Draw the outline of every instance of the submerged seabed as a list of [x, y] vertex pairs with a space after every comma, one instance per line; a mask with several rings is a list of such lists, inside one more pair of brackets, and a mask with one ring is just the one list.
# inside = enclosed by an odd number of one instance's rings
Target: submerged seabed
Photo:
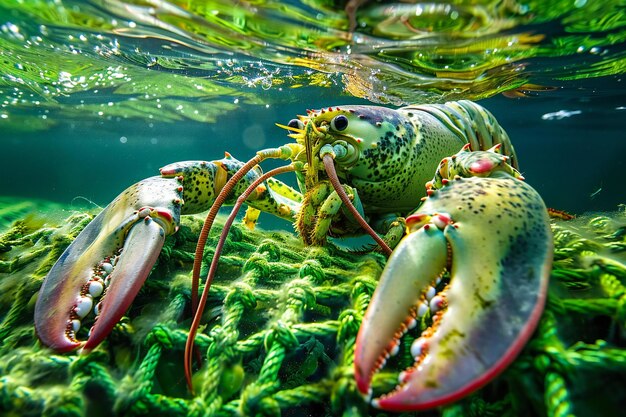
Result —
[[[89, 355], [55, 355], [36, 341], [32, 321], [34, 300], [44, 275], [63, 249], [93, 216], [79, 211], [66, 218], [67, 211], [61, 217], [31, 216], [16, 223], [0, 237], [0, 340], [0, 411], [24, 416], [53, 415], [92, 416], [119, 415], [190, 416], [199, 415], [306, 415], [387, 416], [369, 407], [355, 391], [352, 366], [354, 342], [358, 326], [385, 260], [379, 255], [358, 255], [326, 248], [306, 248], [289, 232], [250, 231], [238, 225], [231, 231], [208, 303], [204, 332], [197, 337], [197, 348], [206, 355], [203, 366], [194, 375], [195, 397], [187, 391], [181, 366], [189, 319], [186, 309], [189, 301], [191, 263], [202, 218], [187, 216], [179, 233], [169, 238], [156, 266], [133, 305], [100, 348]], [[453, 405], [419, 415], [430, 416], [618, 416], [625, 400], [626, 320], [622, 307], [626, 290], [626, 211], [586, 216], [570, 221], [554, 220], [555, 258], [546, 310], [535, 334], [518, 359], [504, 374], [473, 395]], [[413, 364], [409, 346], [418, 333], [405, 337], [399, 354], [374, 381], [374, 395], [391, 390], [396, 385], [398, 371]], [[216, 237], [210, 238], [208, 248], [214, 247]]]

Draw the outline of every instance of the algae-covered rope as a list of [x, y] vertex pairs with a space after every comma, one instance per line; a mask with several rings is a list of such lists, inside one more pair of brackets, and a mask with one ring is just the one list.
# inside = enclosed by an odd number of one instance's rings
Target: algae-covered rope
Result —
[[[95, 409], [110, 415], [196, 416], [286, 415], [311, 414], [329, 416], [397, 416], [370, 408], [355, 390], [353, 379], [354, 339], [384, 262], [383, 256], [348, 254], [328, 248], [302, 248], [297, 239], [286, 233], [232, 230], [225, 244], [220, 271], [207, 301], [206, 328], [194, 337], [197, 350], [208, 358], [194, 378], [197, 395], [192, 397], [186, 392], [183, 373], [178, 367], [188, 335], [186, 323], [181, 323], [189, 296], [189, 256], [200, 229], [200, 219], [193, 217], [183, 219], [180, 234], [172, 237], [170, 253], [162, 258], [123, 321], [100, 347], [87, 356], [57, 355], [37, 343], [32, 326], [32, 304], [41, 276], [34, 271], [44, 269], [49, 259], [24, 239], [0, 256], [0, 260], [11, 263], [15, 255], [30, 254], [30, 263], [15, 263], [19, 269], [0, 273], [4, 296], [0, 298], [0, 312], [6, 339], [0, 347], [0, 415], [86, 416]], [[626, 373], [625, 320], [626, 268], [624, 264], [624, 214], [619, 213], [567, 222], [555, 222], [555, 258], [549, 300], [538, 330], [515, 363], [489, 386], [456, 404], [420, 414], [426, 417], [474, 417], [542, 415], [552, 417], [581, 416], [594, 400], [602, 401], [603, 410], [618, 411], [614, 404], [620, 397], [609, 384], [591, 397], [585, 395], [591, 377], [612, 380]], [[40, 236], [41, 244], [67, 245], [71, 228], [81, 228], [74, 223], [40, 234], [28, 229], [21, 236]], [[398, 379], [392, 372], [383, 372], [373, 381], [375, 393], [391, 390]], [[412, 360], [401, 351], [396, 361]]]

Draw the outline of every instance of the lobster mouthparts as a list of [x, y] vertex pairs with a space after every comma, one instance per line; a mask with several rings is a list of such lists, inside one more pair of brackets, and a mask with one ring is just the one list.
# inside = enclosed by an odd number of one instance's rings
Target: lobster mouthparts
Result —
[[[543, 309], [552, 257], [552, 241], [545, 207], [540, 197], [530, 186], [506, 173], [497, 173], [490, 177], [456, 178], [430, 196], [417, 213], [406, 218], [410, 234], [402, 240], [389, 259], [365, 316], [356, 341], [355, 372], [358, 389], [365, 395], [370, 395], [372, 375], [385, 364], [388, 358], [400, 351], [400, 338], [414, 336], [410, 351], [415, 360], [414, 366], [401, 373], [396, 391], [371, 401], [375, 407], [396, 411], [422, 410], [455, 401], [484, 385], [506, 368], [522, 349], [534, 330]], [[418, 335], [414, 329], [429, 311], [433, 323]]]

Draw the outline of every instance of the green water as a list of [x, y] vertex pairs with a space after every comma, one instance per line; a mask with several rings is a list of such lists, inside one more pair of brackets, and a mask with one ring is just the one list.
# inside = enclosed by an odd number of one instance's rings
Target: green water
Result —
[[[342, 1], [240, 2], [233, 8], [230, 1], [71, 1], [5, 0], [0, 7], [0, 122], [4, 151], [0, 156], [5, 182], [1, 194], [25, 198], [43, 198], [76, 205], [79, 196], [103, 206], [128, 184], [156, 173], [159, 166], [181, 159], [218, 159], [225, 150], [244, 160], [261, 147], [275, 146], [289, 140], [273, 123], [286, 121], [310, 108], [348, 103], [403, 104], [442, 101], [461, 98], [481, 99], [508, 131], [520, 155], [522, 171], [552, 207], [579, 213], [588, 210], [613, 210], [623, 199], [624, 114], [625, 18], [623, 2], [564, 1], [424, 3], [365, 2], [356, 10], [357, 28], [350, 33]], [[504, 98], [500, 93], [510, 95], [525, 90], [526, 98]], [[527, 84], [551, 88], [529, 91]]]

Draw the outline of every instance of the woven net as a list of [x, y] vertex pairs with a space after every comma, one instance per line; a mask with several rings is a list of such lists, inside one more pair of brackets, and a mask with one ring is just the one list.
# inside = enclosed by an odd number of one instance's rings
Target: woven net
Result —
[[[0, 238], [0, 414], [10, 416], [238, 416], [395, 416], [369, 407], [357, 393], [353, 377], [354, 342], [362, 318], [385, 261], [379, 254], [358, 255], [331, 248], [304, 247], [292, 232], [251, 231], [235, 226], [229, 235], [196, 344], [202, 364], [196, 363], [193, 397], [187, 390], [182, 370], [183, 352], [190, 321], [190, 271], [201, 218], [185, 217], [180, 232], [168, 239], [153, 271], [129, 311], [100, 347], [88, 355], [59, 355], [42, 346], [35, 337], [32, 317], [36, 295], [48, 270], [69, 243], [91, 219], [92, 215], [76, 212], [53, 227], [30, 215], [13, 223]], [[555, 259], [547, 306], [536, 333], [517, 360], [502, 375], [482, 389], [459, 402], [419, 415], [430, 416], [618, 416], [626, 403], [626, 261], [626, 214], [623, 209], [614, 213], [554, 223]], [[374, 395], [392, 390], [397, 380], [397, 371], [411, 365], [410, 344], [419, 334], [419, 329], [403, 339], [399, 355], [373, 381]], [[205, 266], [212, 256], [216, 237], [211, 238], [205, 254]], [[0, 215], [14, 214], [10, 207], [3, 207]], [[428, 326], [429, 316], [425, 316], [420, 326]]]

